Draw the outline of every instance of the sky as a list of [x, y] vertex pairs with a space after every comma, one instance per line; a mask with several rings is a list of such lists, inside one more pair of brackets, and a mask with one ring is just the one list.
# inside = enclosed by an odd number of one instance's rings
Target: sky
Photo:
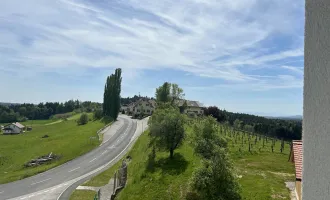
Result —
[[105, 79], [117, 68], [122, 68], [122, 97], [138, 95], [152, 97], [155, 93], [155, 89], [166, 81], [178, 84], [184, 91], [186, 99], [199, 101], [206, 106], [217, 106], [228, 111], [270, 116], [302, 115], [304, 50], [304, 0], [128, 0], [25, 0], [0, 1], [0, 102], [35, 103], [50, 101], [63, 101], [74, 99], [102, 102]]

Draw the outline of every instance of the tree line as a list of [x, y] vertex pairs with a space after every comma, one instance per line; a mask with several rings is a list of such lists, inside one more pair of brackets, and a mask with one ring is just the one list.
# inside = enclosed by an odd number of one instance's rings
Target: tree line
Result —
[[121, 97], [121, 105], [128, 105], [132, 103], [137, 101], [142, 98], [142, 99], [149, 100], [154, 99], [152, 96], [151, 98], [146, 96], [135, 95], [132, 97]]
[[63, 103], [57, 102], [50, 102], [35, 104], [26, 103], [20, 104], [12, 104], [0, 105], [0, 123], [9, 123], [17, 121], [34, 120], [48, 119], [52, 116], [56, 114], [61, 114], [75, 111], [76, 112], [91, 112], [101, 108], [101, 103], [86, 101], [82, 102], [78, 100], [70, 100]]
[[227, 123], [235, 128], [264, 135], [271, 137], [283, 138], [288, 140], [297, 139], [301, 139], [302, 131], [302, 120], [294, 120], [272, 119], [268, 118], [249, 114], [237, 113], [229, 112], [225, 110], [222, 110], [215, 106], [211, 106], [204, 109], [204, 114], [207, 116], [212, 115], [218, 122], [223, 123]]

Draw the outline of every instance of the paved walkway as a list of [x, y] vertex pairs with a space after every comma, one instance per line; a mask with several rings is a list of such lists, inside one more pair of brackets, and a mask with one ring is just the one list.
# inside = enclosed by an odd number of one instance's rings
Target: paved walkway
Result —
[[85, 186], [79, 186], [75, 189], [78, 190], [89, 190], [97, 192], [100, 188], [101, 187], [97, 187]]
[[291, 200], [298, 200], [296, 199], [295, 188], [295, 182], [285, 182], [287, 188], [289, 188], [290, 192], [290, 194]]

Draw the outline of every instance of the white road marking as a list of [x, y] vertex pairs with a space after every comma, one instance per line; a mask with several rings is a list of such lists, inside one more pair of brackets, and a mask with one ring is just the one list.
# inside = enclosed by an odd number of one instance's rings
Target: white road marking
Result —
[[117, 147], [114, 147], [114, 145], [111, 146], [106, 149], [115, 149]]
[[92, 162], [97, 159], [97, 157], [95, 158], [88, 162]]
[[0, 194], [4, 192], [5, 191], [1, 191]]
[[107, 151], [106, 149], [101, 155], [105, 154]]
[[30, 198], [36, 195], [33, 194], [27, 197]]
[[67, 172], [72, 172], [80, 168], [81, 167], [78, 167], [69, 171]]
[[30, 184], [33, 185], [47, 181], [51, 179], [52, 178], [50, 178], [37, 182]]
[[[137, 133], [137, 131], [139, 130], [135, 129], [135, 132], [129, 142], [127, 146], [114, 158], [107, 163], [92, 171], [79, 177], [73, 179], [69, 181], [58, 185], [53, 188], [60, 188], [64, 186], [66, 186], [57, 198], [57, 200], [59, 200], [59, 199], [66, 190], [74, 183], [90, 175], [94, 174], [111, 164], [115, 160], [119, 157], [130, 147], [131, 143], [135, 142], [135, 138], [139, 136], [140, 136], [141, 133]], [[23, 200], [29, 197], [26, 195], [23, 196], [17, 197], [16, 196], [15, 200], [19, 198]], [[46, 189], [48, 190], [41, 191], [37, 192], [40, 193], [38, 194], [48, 192], [50, 188]], [[47, 172], [52, 171], [57, 168], [61, 167], [61, 165], [59, 166], [54, 168], [47, 171]], [[118, 148], [113, 145], [112, 146], [107, 148], [107, 149], [116, 148]], [[127, 128], [125, 132], [127, 133], [128, 132], [128, 128]], [[134, 124], [137, 124], [137, 121], [134, 121]], [[33, 195], [32, 194], [36, 195], [36, 193], [33, 193], [29, 195]], [[131, 126], [133, 125], [129, 126], [129, 127], [133, 127]], [[10, 199], [13, 200], [15, 199]]]

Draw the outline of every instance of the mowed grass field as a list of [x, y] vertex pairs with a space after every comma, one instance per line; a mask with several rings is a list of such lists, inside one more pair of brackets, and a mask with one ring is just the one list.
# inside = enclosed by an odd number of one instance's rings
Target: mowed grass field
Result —
[[[175, 151], [175, 156], [174, 160], [170, 161], [168, 152], [156, 152], [155, 170], [148, 170], [148, 158], [152, 150], [148, 147], [149, 141], [149, 137], [147, 132], [142, 134], [132, 149], [127, 155], [131, 155], [132, 159], [128, 166], [128, 180], [127, 185], [119, 194], [115, 199], [124, 200], [152, 200], [156, 199], [169, 200], [181, 200], [186, 199], [186, 195], [189, 190], [189, 182], [194, 170], [201, 165], [201, 160], [198, 156], [194, 155], [190, 139], [191, 130], [188, 126], [187, 131], [187, 137], [182, 146]], [[230, 156], [239, 177], [238, 180], [242, 189], [241, 193], [244, 200], [261, 200], [290, 199], [290, 193], [285, 184], [286, 181], [294, 181], [294, 165], [288, 161], [289, 151], [289, 146], [286, 142], [283, 153], [280, 153], [280, 141], [275, 142], [274, 153], [271, 149], [271, 141], [266, 142], [263, 148], [262, 140], [257, 142], [249, 152], [247, 142], [242, 144], [237, 141], [235, 142], [234, 137], [227, 134], [229, 138], [229, 150]], [[121, 161], [109, 169], [88, 181], [83, 185], [90, 186], [102, 186], [106, 184], [120, 165]], [[77, 190], [71, 195], [71, 200], [78, 199], [78, 197], [83, 200], [88, 200], [81, 195], [86, 191]]]
[[[78, 114], [72, 120], [64, 121], [57, 123], [46, 125], [54, 121], [52, 120], [35, 120], [32, 131], [17, 135], [4, 135], [0, 134], [0, 184], [17, 180], [42, 172], [66, 162], [89, 151], [99, 145], [99, 141], [95, 140], [91, 143], [89, 138], [92, 136], [97, 136], [96, 132], [106, 124], [99, 121], [90, 121], [85, 125], [78, 126], [74, 119], [78, 119], [80, 115]], [[58, 155], [62, 155], [60, 159], [49, 164], [38, 166], [39, 167], [24, 168], [24, 164], [30, 160], [38, 157], [44, 155], [51, 153]], [[48, 134], [49, 138], [43, 138], [41, 137]]]

